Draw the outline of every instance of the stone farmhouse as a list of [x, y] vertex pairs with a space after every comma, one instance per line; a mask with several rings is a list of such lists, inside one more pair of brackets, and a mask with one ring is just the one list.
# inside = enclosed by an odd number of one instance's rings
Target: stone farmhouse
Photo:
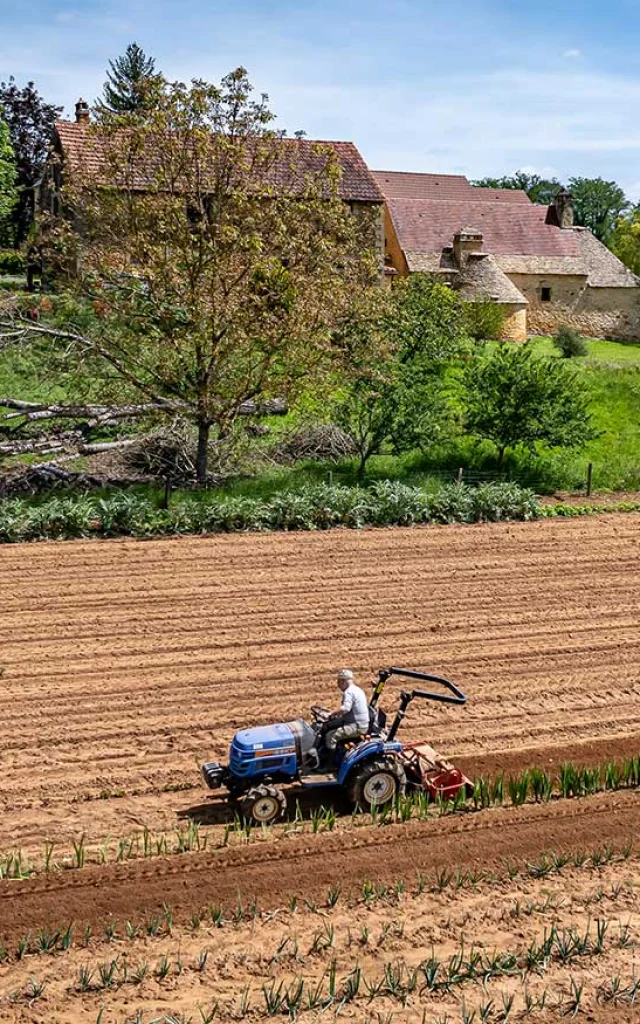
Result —
[[[279, 140], [283, 159], [275, 161], [271, 184], [295, 193], [296, 177], [319, 171], [323, 148], [332, 148], [342, 171], [340, 194], [355, 215], [368, 216], [386, 285], [395, 278], [417, 272], [431, 274], [459, 292], [468, 301], [492, 300], [505, 310], [504, 338], [522, 342], [531, 334], [550, 334], [561, 324], [569, 324], [588, 336], [636, 340], [640, 334], [640, 281], [588, 230], [574, 225], [571, 196], [563, 191], [549, 207], [533, 204], [523, 191], [473, 187], [465, 176], [391, 171], [370, 171], [353, 142], [319, 142], [298, 138]], [[39, 208], [57, 214], [66, 169], [94, 168], [99, 157], [89, 127], [89, 107], [83, 100], [77, 101], [75, 122], [59, 121], [55, 127], [49, 164], [40, 188]]]
[[491, 299], [505, 308], [504, 337], [523, 342], [531, 334], [548, 334], [564, 322], [591, 336], [636, 340], [640, 333], [640, 281], [589, 230], [574, 226], [571, 196], [563, 191], [549, 207], [533, 204], [523, 191], [473, 187], [464, 176], [386, 171], [372, 172], [385, 198], [385, 262], [399, 276], [422, 271], [437, 276], [459, 291], [466, 300]]
[[[327, 163], [327, 151], [331, 151], [341, 170], [339, 194], [354, 215], [367, 217], [367, 230], [371, 229], [371, 244], [377, 248], [382, 265], [384, 253], [384, 198], [372, 173], [354, 144], [350, 142], [331, 142], [310, 140], [305, 138], [286, 138], [274, 140], [273, 145], [278, 148], [274, 159], [269, 165], [267, 185], [291, 196], [303, 188], [307, 178], [321, 171]], [[40, 211], [56, 215], [60, 212], [62, 189], [67, 171], [80, 175], [87, 172], [92, 174], [99, 173], [102, 161], [99, 143], [90, 131], [90, 114], [88, 104], [81, 98], [76, 105], [74, 122], [61, 120], [55, 123], [48, 164], [39, 189], [38, 206]], [[133, 186], [144, 191], [147, 184], [142, 178]]]

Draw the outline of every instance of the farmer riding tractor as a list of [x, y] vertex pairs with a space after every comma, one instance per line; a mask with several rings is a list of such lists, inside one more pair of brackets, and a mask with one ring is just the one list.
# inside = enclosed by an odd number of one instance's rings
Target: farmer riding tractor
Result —
[[[424, 790], [434, 799], [452, 800], [459, 790], [472, 784], [459, 770], [442, 758], [426, 743], [403, 744], [395, 738], [410, 704], [415, 698], [463, 706], [468, 699], [457, 686], [444, 678], [408, 669], [393, 667], [380, 670], [368, 707], [369, 723], [365, 734], [339, 743], [331, 756], [322, 739], [332, 725], [330, 711], [317, 705], [311, 708], [312, 723], [299, 719], [286, 723], [255, 727], [237, 732], [232, 740], [228, 766], [212, 761], [201, 766], [202, 777], [210, 790], [226, 788], [228, 798], [245, 819], [256, 824], [271, 824], [284, 815], [286, 808], [285, 786], [297, 785], [306, 789], [320, 786], [337, 788], [346, 795], [352, 806], [367, 810], [389, 804], [405, 793], [407, 788]], [[401, 692], [399, 706], [391, 724], [387, 729], [387, 717], [378, 702], [388, 679], [393, 675], [438, 684], [443, 690], [431, 691], [416, 689]]]

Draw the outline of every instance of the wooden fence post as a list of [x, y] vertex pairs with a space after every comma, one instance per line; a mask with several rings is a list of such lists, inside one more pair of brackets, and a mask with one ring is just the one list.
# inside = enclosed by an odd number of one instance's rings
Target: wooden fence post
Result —
[[164, 494], [161, 506], [162, 510], [168, 510], [170, 506], [171, 486], [171, 478], [168, 474], [165, 478], [165, 483]]
[[592, 462], [589, 462], [587, 470], [587, 474], [586, 493], [587, 497], [591, 496], [592, 490], [592, 482], [593, 466]]

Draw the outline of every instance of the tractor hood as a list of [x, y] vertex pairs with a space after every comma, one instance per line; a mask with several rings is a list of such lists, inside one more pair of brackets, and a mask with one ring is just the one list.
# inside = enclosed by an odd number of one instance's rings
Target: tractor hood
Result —
[[250, 754], [253, 758], [268, 757], [277, 754], [284, 754], [295, 753], [295, 739], [291, 728], [285, 724], [266, 725], [239, 731], [235, 734], [231, 749], [241, 756]]

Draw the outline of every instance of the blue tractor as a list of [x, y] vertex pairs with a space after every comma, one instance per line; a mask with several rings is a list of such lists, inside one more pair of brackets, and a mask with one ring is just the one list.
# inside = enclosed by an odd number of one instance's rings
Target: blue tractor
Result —
[[[211, 790], [226, 788], [229, 800], [245, 819], [255, 824], [271, 824], [285, 814], [287, 802], [284, 788], [296, 784], [303, 787], [334, 786], [345, 794], [352, 806], [367, 810], [389, 804], [405, 793], [407, 787], [424, 789], [432, 798], [452, 799], [459, 790], [470, 785], [469, 780], [425, 743], [403, 745], [396, 737], [409, 705], [416, 698], [461, 705], [468, 699], [458, 687], [444, 678], [408, 669], [390, 667], [379, 671], [369, 706], [370, 724], [366, 736], [337, 746], [337, 763], [328, 765], [319, 753], [322, 749], [322, 737], [331, 715], [325, 707], [311, 707], [312, 723], [299, 719], [286, 723], [256, 727], [237, 732], [232, 740], [228, 765], [211, 762], [204, 764], [201, 770], [204, 781]], [[390, 727], [378, 702], [387, 681], [392, 675], [439, 684], [447, 692], [416, 689], [401, 692], [398, 709]]]

